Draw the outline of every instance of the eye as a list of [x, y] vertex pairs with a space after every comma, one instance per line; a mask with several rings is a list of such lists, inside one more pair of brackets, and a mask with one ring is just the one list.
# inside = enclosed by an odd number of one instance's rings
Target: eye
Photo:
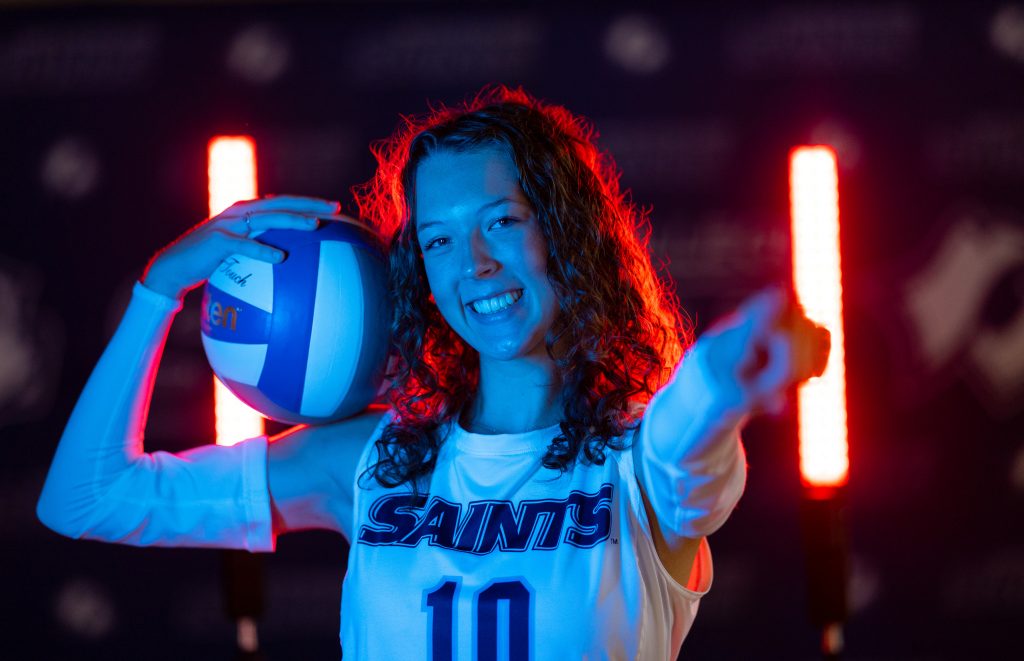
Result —
[[512, 224], [518, 223], [519, 221], [518, 219], [511, 217], [503, 217], [496, 220], [492, 225], [492, 227], [499, 225], [499, 223], [507, 222], [507, 225], [501, 225], [501, 227], [506, 227]]
[[434, 245], [441, 241], [445, 241], [449, 240], [445, 237], [439, 237], [427, 242], [424, 247], [424, 251], [430, 250]]

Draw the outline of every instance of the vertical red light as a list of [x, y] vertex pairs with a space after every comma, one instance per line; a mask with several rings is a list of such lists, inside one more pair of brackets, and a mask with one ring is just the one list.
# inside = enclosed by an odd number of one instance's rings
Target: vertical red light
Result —
[[803, 383], [798, 390], [798, 421], [800, 470], [805, 492], [800, 506], [808, 575], [808, 604], [811, 621], [820, 629], [823, 658], [838, 659], [844, 647], [843, 624], [848, 615], [848, 544], [844, 525], [845, 489], [849, 470], [839, 229], [839, 197], [837, 158], [832, 148], [821, 146], [795, 148], [790, 155], [791, 230], [794, 285], [797, 297], [808, 317], [831, 332], [831, 352], [823, 375]]
[[841, 274], [839, 238], [839, 200], [837, 159], [833, 150], [823, 145], [794, 148], [790, 156], [791, 231], [793, 260], [793, 279], [797, 296], [808, 318], [827, 328], [831, 334], [831, 351], [826, 369], [822, 375], [803, 384], [798, 390], [799, 446], [801, 476], [806, 487], [836, 488], [846, 484], [849, 470]]
[[[211, 139], [208, 145], [208, 171], [209, 213], [211, 218], [239, 200], [254, 199], [257, 195], [255, 142], [249, 136], [218, 136]], [[264, 434], [264, 418], [237, 398], [214, 376], [214, 398], [216, 425], [216, 443], [220, 445], [232, 445], [242, 440]]]

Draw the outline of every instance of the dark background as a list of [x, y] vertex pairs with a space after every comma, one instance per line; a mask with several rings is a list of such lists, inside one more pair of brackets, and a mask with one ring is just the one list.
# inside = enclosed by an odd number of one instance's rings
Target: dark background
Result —
[[[0, 426], [5, 446], [0, 471], [0, 565], [3, 569], [0, 657], [16, 659], [231, 659], [234, 631], [223, 612], [218, 551], [129, 548], [60, 538], [35, 520], [34, 505], [64, 423], [148, 256], [206, 215], [206, 141], [215, 134], [247, 133], [257, 140], [260, 192], [306, 194], [344, 200], [353, 212], [348, 188], [373, 174], [369, 142], [390, 134], [401, 114], [423, 113], [429, 101], [457, 102], [489, 81], [518, 85], [592, 119], [638, 204], [653, 206], [652, 253], [673, 275], [683, 304], [701, 328], [751, 292], [788, 274], [787, 156], [796, 144], [832, 144], [839, 153], [851, 466], [847, 519], [851, 542], [850, 618], [846, 632], [849, 659], [1008, 658], [1020, 653], [1019, 627], [1024, 621], [1024, 135], [1024, 4], [1004, 3], [707, 4], [677, 8], [488, 3], [381, 2], [336, 4], [16, 5], [0, 10], [0, 179], [4, 239], [0, 245]], [[798, 513], [800, 496], [793, 418], [753, 422], [746, 434], [750, 471], [746, 496], [728, 525], [713, 537], [716, 581], [682, 650], [687, 659], [815, 658], [816, 634], [808, 622]], [[347, 549], [340, 537], [314, 532], [283, 537], [266, 564], [267, 606], [260, 633], [268, 659], [336, 659], [340, 590]], [[196, 293], [172, 329], [147, 431], [147, 449], [184, 449], [212, 439], [209, 373], [200, 345]]]

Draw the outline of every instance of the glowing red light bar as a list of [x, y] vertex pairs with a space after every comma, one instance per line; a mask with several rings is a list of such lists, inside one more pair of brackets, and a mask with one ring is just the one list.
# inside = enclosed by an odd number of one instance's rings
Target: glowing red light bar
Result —
[[[239, 200], [252, 199], [257, 196], [255, 142], [248, 136], [218, 136], [210, 140], [208, 147], [208, 167], [209, 213], [211, 218]], [[214, 376], [214, 397], [216, 428], [216, 443], [222, 445], [232, 445], [242, 440], [264, 434], [264, 418], [237, 398]]]
[[842, 296], [839, 239], [838, 173], [836, 155], [830, 147], [816, 146], [795, 148], [790, 154], [790, 184], [793, 278], [797, 296], [808, 318], [826, 327], [831, 332], [831, 351], [825, 373], [802, 385], [798, 392], [800, 470], [805, 485], [812, 487], [837, 487], [847, 483], [849, 466], [845, 376], [844, 334], [842, 320]]

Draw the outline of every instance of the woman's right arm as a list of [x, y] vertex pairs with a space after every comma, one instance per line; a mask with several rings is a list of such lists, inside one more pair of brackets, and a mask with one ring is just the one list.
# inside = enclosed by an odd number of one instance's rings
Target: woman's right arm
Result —
[[177, 454], [143, 451], [143, 432], [158, 364], [174, 314], [181, 308], [181, 302], [161, 295], [136, 282], [126, 313], [84, 387], [60, 440], [36, 509], [41, 522], [65, 536], [137, 545], [220, 546], [261, 550], [272, 549], [269, 500], [266, 479], [266, 437], [258, 437], [231, 447], [205, 446]]
[[[177, 454], [143, 451], [143, 431], [156, 372], [170, 326], [185, 292], [201, 283], [224, 257], [237, 252], [274, 262], [273, 249], [247, 237], [249, 226], [244, 215], [250, 214], [252, 229], [309, 227], [309, 218], [337, 211], [334, 204], [319, 200], [279, 197], [242, 203], [203, 223], [159, 253], [146, 270], [145, 285], [137, 282], [125, 315], [84, 388], [62, 436], [37, 507], [38, 517], [49, 527], [67, 536], [138, 545], [205, 546], [272, 550], [275, 534], [288, 528], [276, 528], [269, 476], [267, 437], [251, 439], [234, 446], [205, 446]], [[293, 498], [304, 488], [298, 483], [292, 488]], [[318, 487], [312, 475], [307, 487]]]

